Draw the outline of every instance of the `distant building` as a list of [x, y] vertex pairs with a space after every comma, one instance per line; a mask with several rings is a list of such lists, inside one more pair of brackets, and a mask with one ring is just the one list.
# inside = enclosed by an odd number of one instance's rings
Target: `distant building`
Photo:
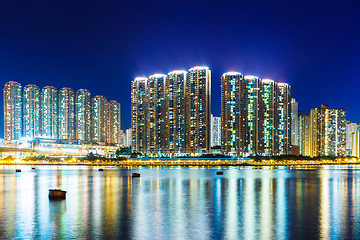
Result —
[[167, 147], [170, 153], [178, 153], [185, 152], [186, 146], [185, 147], [186, 129], [186, 89], [185, 82], [186, 84], [187, 71], [177, 71], [168, 72], [168, 74], [165, 87], [166, 91], [165, 99], [166, 103], [166, 115], [165, 113], [166, 125]]
[[70, 88], [64, 87], [59, 92], [59, 117], [58, 119], [59, 123], [58, 138], [64, 140], [71, 140], [75, 139], [75, 108], [74, 110], [75, 95], [74, 91]]
[[109, 105], [107, 100], [104, 96], [96, 95], [92, 100], [92, 141], [97, 142], [107, 142], [109, 130]]
[[146, 130], [147, 142], [147, 153], [151, 155], [159, 154], [157, 153], [161, 152], [165, 152], [167, 147], [166, 140], [166, 122], [165, 91], [165, 87], [166, 75], [162, 74], [154, 74], [148, 78], [147, 82], [146, 93], [147, 98], [146, 105], [146, 112], [147, 110], [146, 118], [147, 126]]
[[92, 141], [103, 144], [109, 143], [114, 144], [120, 144], [121, 140], [120, 129], [120, 104], [115, 101], [108, 102], [103, 96], [97, 96], [92, 100], [89, 90], [81, 89], [75, 93], [71, 88], [64, 87], [59, 92], [54, 86], [46, 86], [40, 91], [39, 87], [32, 84], [27, 84], [23, 89], [19, 83], [11, 81], [5, 84], [4, 89], [4, 134], [5, 140], [10, 142], [20, 140], [28, 141], [33, 138], [37, 138], [67, 141], [80, 140], [80, 143], [92, 142]]
[[132, 145], [132, 129], [130, 128], [128, 129], [127, 129], [125, 133], [126, 133], [126, 145], [127, 147], [131, 147]]
[[40, 123], [40, 90], [37, 86], [32, 84], [27, 84], [23, 89], [23, 132], [22, 137], [28, 138], [32, 138], [41, 136], [40, 131], [41, 130]]
[[42, 89], [40, 97], [40, 113], [41, 137], [46, 138], [51, 138], [55, 139], [58, 138], [58, 91], [52, 86], [47, 86]]
[[328, 105], [322, 104], [321, 108], [315, 108], [311, 109], [310, 118], [310, 157], [325, 156], [346, 156], [346, 109], [329, 109]]
[[221, 117], [214, 117], [211, 113], [211, 147], [217, 146], [221, 146]]
[[120, 103], [117, 102], [113, 100], [109, 102], [109, 125], [108, 142], [112, 144], [121, 144], [121, 118]]
[[211, 130], [210, 128], [211, 122], [211, 71], [207, 67], [199, 67], [189, 68], [186, 81], [186, 114], [187, 118], [186, 123], [186, 152], [189, 153], [198, 154], [210, 152], [210, 138]]
[[147, 152], [147, 126], [148, 124], [146, 120], [147, 114], [147, 96], [146, 92], [147, 88], [147, 78], [138, 77], [132, 82], [131, 93], [131, 112], [132, 134], [132, 148], [134, 152], [145, 153]]
[[357, 122], [356, 127], [353, 139], [353, 144], [351, 157], [352, 156], [359, 158], [360, 158], [360, 123], [358, 123]]
[[22, 133], [22, 88], [20, 83], [12, 81], [6, 83], [3, 90], [4, 94], [4, 139], [10, 141], [16, 140], [20, 140]]
[[130, 128], [128, 129], [124, 130], [126, 131], [121, 130], [122, 134], [122, 140], [121, 145], [122, 143], [123, 147], [131, 147], [132, 143], [132, 138], [131, 133], [132, 135], [132, 129]]
[[291, 87], [284, 83], [277, 83], [269, 79], [261, 79], [255, 76], [250, 75], [244, 76], [240, 73], [234, 72], [223, 73], [221, 80], [221, 140], [221, 148], [223, 153], [233, 153], [243, 155], [268, 155], [289, 154], [291, 143]]
[[211, 71], [206, 67], [193, 67], [188, 72], [182, 71], [172, 71], [167, 75], [159, 74], [155, 74], [147, 78], [136, 78], [132, 83], [132, 143], [133, 151], [155, 156], [165, 154], [200, 154], [210, 151], [210, 91]]
[[291, 100], [291, 144], [294, 146], [298, 146], [299, 144], [299, 140], [298, 142], [299, 136], [299, 126], [298, 107], [298, 103], [293, 97]]
[[310, 115], [308, 114], [299, 114], [298, 117], [299, 118], [298, 123], [298, 129], [299, 127], [298, 133], [298, 137], [299, 151], [300, 155], [306, 156], [310, 156], [310, 130], [311, 126], [310, 119]]
[[92, 118], [91, 114], [92, 110], [91, 100], [91, 96], [90, 92], [86, 89], [80, 89], [76, 92], [75, 101], [75, 128], [76, 136], [75, 138], [83, 142], [87, 142], [91, 141], [91, 127]]
[[352, 123], [349, 121], [347, 121], [346, 124], [346, 155], [351, 156], [352, 156], [352, 151], [354, 144], [354, 139], [356, 132], [356, 128], [357, 124], [356, 123]]
[[247, 151], [247, 119], [246, 100], [247, 94], [246, 85], [244, 77], [241, 73], [235, 72], [229, 72], [223, 74], [221, 78], [221, 148], [222, 152], [227, 153], [243, 153]]

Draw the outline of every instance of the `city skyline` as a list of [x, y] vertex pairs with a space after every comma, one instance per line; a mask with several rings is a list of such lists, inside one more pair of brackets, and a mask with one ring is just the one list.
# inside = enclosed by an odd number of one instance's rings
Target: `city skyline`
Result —
[[[178, 2], [154, 2], [141, 9], [133, 2], [109, 2], [101, 5], [91, 1], [71, 3], [65, 2], [59, 4], [48, 2], [41, 5], [24, 2], [24, 9], [11, 2], [1, 5], [0, 11], [1, 21], [8, 24], [0, 26], [0, 74], [0, 82], [17, 81], [25, 85], [29, 84], [44, 85], [49, 84], [59, 89], [64, 85], [74, 89], [86, 88], [90, 91], [117, 101], [122, 104], [124, 129], [130, 128], [130, 96], [131, 80], [138, 76], [148, 76], [155, 72], [166, 73], [174, 69], [185, 69], [189, 66], [204, 65], [212, 69], [213, 84], [212, 93], [212, 114], [220, 117], [220, 78], [223, 72], [234, 71], [261, 76], [290, 84], [293, 88], [293, 95], [299, 103], [299, 110], [304, 113], [308, 113], [312, 107], [326, 103], [335, 108], [347, 108], [348, 118], [353, 122], [360, 120], [360, 108], [355, 101], [359, 61], [355, 58], [359, 52], [358, 41], [359, 32], [349, 31], [357, 26], [355, 9], [346, 4], [337, 4], [333, 1], [327, 2], [326, 7], [318, 2], [313, 2], [310, 9], [304, 4], [257, 2], [239, 2], [231, 1], [226, 4], [218, 2], [186, 1]], [[172, 17], [173, 8], [182, 11], [187, 17], [182, 20]], [[242, 18], [237, 18], [237, 9], [241, 10]], [[155, 13], [159, 18], [149, 17]], [[252, 17], [256, 12], [257, 18]]]
[[17, 1], [1, 0], [0, 5], [0, 83], [3, 87], [0, 116], [0, 211], [4, 213], [0, 221], [0, 239], [298, 239], [358, 239], [360, 235], [360, 174], [360, 107], [358, 101], [360, 54], [360, 15], [355, 1], [285, 1], [212, 0], [100, 1], [91, 0], [63, 1]]
[[76, 92], [72, 89], [68, 87], [63, 87], [58, 90], [52, 86], [44, 86], [41, 90], [37, 85], [29, 84], [22, 87], [21, 83], [10, 81], [4, 84], [3, 92], [4, 106], [3, 104], [4, 122], [4, 140], [9, 142], [16, 141], [27, 141], [35, 139], [50, 139], [70, 141], [76, 140], [80, 143], [96, 143], [121, 144], [121, 104], [114, 100], [108, 101], [104, 96], [96, 95], [92, 98], [90, 92], [86, 89], [80, 89]]

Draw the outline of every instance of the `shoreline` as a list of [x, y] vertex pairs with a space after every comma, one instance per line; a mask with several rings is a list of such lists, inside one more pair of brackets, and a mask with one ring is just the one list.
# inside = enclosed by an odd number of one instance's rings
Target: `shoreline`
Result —
[[151, 161], [105, 161], [103, 162], [14, 162], [0, 163], [0, 165], [9, 166], [15, 165], [32, 166], [38, 165], [39, 166], [99, 166], [107, 166], [130, 167], [232, 167], [257, 167], [268, 166], [272, 167], [285, 166], [312, 166], [335, 165], [359, 165], [360, 162], [343, 162], [323, 161], [319, 162], [311, 161], [295, 161], [269, 162], [247, 162], [243, 163], [235, 162], [203, 161], [180, 162], [178, 161], [165, 162]]

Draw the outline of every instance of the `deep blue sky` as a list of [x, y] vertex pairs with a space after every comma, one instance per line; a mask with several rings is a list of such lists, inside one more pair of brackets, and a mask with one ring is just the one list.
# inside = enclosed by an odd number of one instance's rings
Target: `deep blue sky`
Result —
[[[66, 86], [74, 89], [85, 88], [91, 91], [92, 95], [103, 95], [109, 100], [115, 99], [122, 104], [122, 129], [130, 128], [130, 83], [135, 76], [146, 76], [156, 73], [166, 73], [174, 69], [186, 69], [198, 65], [207, 65], [212, 71], [212, 112], [216, 115], [220, 116], [220, 77], [223, 72], [235, 70], [245, 74], [252, 74], [291, 84], [294, 97], [298, 100], [300, 110], [305, 113], [325, 102], [333, 108], [346, 108], [349, 120], [356, 122], [360, 121], [360, 105], [358, 100], [360, 55], [360, 14], [354, 1], [274, 1], [168, 1], [67, 1], [27, 1], [1, 0], [0, 5], [0, 82], [2, 86], [7, 81], [14, 80], [26, 84], [33, 83], [39, 86], [53, 85], [59, 88]], [[3, 127], [3, 111], [0, 111], [1, 131]]]

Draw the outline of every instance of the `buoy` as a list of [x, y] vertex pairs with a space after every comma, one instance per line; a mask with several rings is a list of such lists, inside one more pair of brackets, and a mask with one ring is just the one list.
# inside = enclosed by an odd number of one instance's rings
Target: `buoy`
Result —
[[16, 172], [21, 172], [21, 169], [16, 169]]
[[138, 173], [132, 173], [132, 177], [140, 177], [140, 174]]
[[218, 171], [217, 173], [216, 171], [216, 175], [223, 175], [223, 172], [222, 171]]
[[101, 168], [97, 171], [103, 171], [103, 169]]
[[58, 189], [49, 189], [49, 199], [65, 199], [66, 197], [66, 191]]

